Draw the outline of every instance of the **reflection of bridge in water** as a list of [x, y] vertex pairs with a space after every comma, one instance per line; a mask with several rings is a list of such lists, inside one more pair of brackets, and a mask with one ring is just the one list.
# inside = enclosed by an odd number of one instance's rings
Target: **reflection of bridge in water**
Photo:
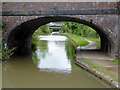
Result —
[[65, 24], [63, 23], [51, 23], [53, 22], [49, 23], [49, 27], [50, 29], [55, 28], [60, 28]]

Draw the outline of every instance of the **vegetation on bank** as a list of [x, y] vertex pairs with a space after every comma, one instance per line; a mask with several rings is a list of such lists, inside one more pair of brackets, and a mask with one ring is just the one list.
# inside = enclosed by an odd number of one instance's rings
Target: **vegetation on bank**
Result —
[[119, 64], [120, 64], [120, 60], [116, 59], [116, 60], [111, 61]]
[[2, 2], [2, 4], [6, 4], [6, 2]]
[[[100, 38], [97, 32], [92, 28], [88, 26], [75, 22], [64, 22], [63, 26], [60, 28], [55, 28], [49, 29], [49, 24], [44, 25], [37, 29], [34, 34], [39, 35], [47, 35], [51, 33], [53, 31], [58, 31], [62, 33], [66, 33], [73, 34], [79, 36], [80, 36], [89, 40], [93, 41], [97, 43], [100, 43]], [[59, 22], [54, 22], [57, 23]]]
[[[7, 46], [8, 45], [6, 45], [1, 41], [3, 41], [1, 37], [0, 39], [0, 60], [5, 61], [10, 58], [10, 55], [11, 57], [14, 53], [12, 52], [17, 48], [15, 47], [9, 50]], [[6, 24], [6, 22], [3, 22], [1, 19], [0, 21], [0, 26], [2, 26], [0, 29], [0, 31], [2, 31], [2, 28], [4, 28]], [[1, 35], [2, 32], [1, 32], [0, 32]]]
[[114, 79], [114, 81], [120, 81], [120, 80], [118, 80], [118, 77], [112, 73], [108, 71], [101, 66], [94, 64], [84, 59], [80, 60], [85, 63], [86, 63], [92, 67], [105, 74], [106, 75], [110, 75], [110, 77]]
[[32, 50], [36, 50], [36, 45], [38, 38], [36, 36], [32, 36], [32, 45], [31, 43], [32, 47], [31, 45]]
[[[73, 34], [81, 37], [92, 41], [98, 43], [100, 43], [100, 38], [97, 32], [93, 29], [92, 28], [85, 25], [74, 22], [65, 22], [63, 26], [61, 27], [60, 32], [65, 33], [67, 33], [68, 36], [70, 33], [70, 36], [73, 35]], [[83, 46], [88, 44], [86, 42], [84, 43], [83, 41]]]
[[101, 42], [100, 38], [88, 37], [81, 37], [87, 39], [94, 42], [99, 43]]
[[51, 33], [51, 29], [50, 31], [49, 26], [50, 25], [46, 24], [40, 27], [34, 32], [33, 36], [43, 35], [47, 35]]
[[10, 58], [10, 55], [11, 57], [14, 53], [12, 52], [17, 48], [15, 48], [8, 50], [9, 49], [5, 46], [6, 45], [1, 42], [0, 43], [0, 47], [1, 45], [0, 50], [0, 58], [3, 62], [4, 61]]
[[2, 22], [2, 28], [4, 28], [6, 24], [5, 22]]
[[47, 35], [51, 33], [53, 31], [58, 31], [67, 36], [73, 41], [76, 47], [79, 46], [85, 46], [89, 44], [89, 42], [80, 38], [81, 37], [82, 37], [89, 40], [93, 41], [97, 43], [100, 43], [100, 38], [96, 31], [90, 27], [89, 27], [85, 25], [74, 22], [64, 22], [63, 26], [60, 28], [49, 29], [49, 24], [44, 25], [37, 29], [34, 33], [32, 39], [32, 44], [33, 42], [32, 46], [35, 46], [35, 41], [34, 41], [36, 36], [41, 35]]
[[61, 32], [65, 33], [63, 32], [68, 33], [80, 36], [85, 37], [98, 38], [99, 38], [99, 36], [97, 32], [92, 28], [88, 26], [78, 23], [74, 22], [65, 22], [63, 26], [61, 27], [60, 32]]
[[32, 47], [31, 45], [32, 49], [32, 50], [36, 50], [36, 46], [38, 38], [37, 37], [37, 36], [42, 35], [49, 35], [51, 32], [50, 28], [49, 30], [49, 25], [47, 24], [45, 25], [44, 25], [40, 27], [36, 30], [32, 36], [32, 45], [31, 43]]
[[89, 44], [89, 42], [78, 37], [71, 34], [66, 33], [62, 33], [62, 34], [67, 36], [68, 37], [75, 43], [75, 47], [80, 46], [85, 46]]

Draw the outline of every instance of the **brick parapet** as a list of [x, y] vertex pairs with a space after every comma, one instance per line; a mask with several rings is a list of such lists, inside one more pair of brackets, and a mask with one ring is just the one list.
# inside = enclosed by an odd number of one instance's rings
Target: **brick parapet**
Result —
[[49, 10], [47, 11], [54, 10], [52, 11], [57, 10], [79, 10], [94, 9], [113, 9], [117, 8], [117, 3], [115, 2], [42, 2], [36, 3], [38, 2], [31, 2], [33, 3], [29, 2], [18, 2], [20, 3], [16, 2], [17, 3], [13, 2], [15, 3], [11, 2], [6, 2], [6, 3], [2, 5], [2, 10], [5, 11], [25, 11], [34, 10], [32, 11], [37, 10], [41, 10], [39, 11], [43, 10], [41, 11]]

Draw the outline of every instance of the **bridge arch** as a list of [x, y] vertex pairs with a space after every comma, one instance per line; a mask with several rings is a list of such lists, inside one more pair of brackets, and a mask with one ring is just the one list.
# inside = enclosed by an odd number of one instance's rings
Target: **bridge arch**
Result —
[[109, 54], [113, 53], [114, 50], [112, 50], [115, 44], [114, 45], [115, 41], [114, 43], [114, 38], [112, 38], [110, 34], [111, 34], [111, 32], [107, 30], [107, 32], [102, 28], [100, 28], [98, 24], [97, 26], [96, 24], [91, 21], [93, 20], [87, 21], [83, 19], [78, 18], [78, 17], [62, 16], [43, 16], [45, 17], [41, 17], [34, 19], [29, 20], [22, 23], [16, 27], [12, 30], [11, 31], [9, 35], [7, 40], [7, 44], [10, 50], [11, 49], [14, 47], [17, 47], [16, 51], [15, 49], [15, 54], [18, 55], [23, 56], [27, 56], [31, 54], [31, 41], [32, 35], [37, 29], [38, 28], [41, 26], [51, 22], [75, 22], [83, 24], [88, 26], [94, 29], [99, 35], [101, 39], [101, 50], [108, 53]]

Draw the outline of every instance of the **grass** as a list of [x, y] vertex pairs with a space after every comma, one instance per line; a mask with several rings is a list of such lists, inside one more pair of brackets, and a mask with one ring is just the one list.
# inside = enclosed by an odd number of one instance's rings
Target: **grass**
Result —
[[72, 34], [64, 33], [62, 34], [65, 35], [69, 37], [71, 39], [76, 43], [76, 46], [85, 46], [89, 44], [89, 42], [80, 38], [77, 36], [73, 36]]
[[23, 7], [27, 6], [25, 5], [27, 4], [22, 4]]
[[120, 60], [116, 59], [116, 60], [111, 61], [119, 64], [120, 64]]
[[81, 61], [85, 63], [86, 63], [92, 67], [105, 74], [105, 75], [109, 75], [110, 77], [114, 79], [114, 81], [119, 81], [117, 76], [103, 68], [103, 67], [100, 66], [87, 61], [88, 60], [82, 59]]
[[100, 38], [96, 38], [88, 37], [81, 37], [87, 39], [94, 42], [99, 43], [101, 42]]
[[2, 2], [2, 4], [6, 4], [6, 2]]
[[97, 45], [97, 48], [101, 48], [101, 45]]

